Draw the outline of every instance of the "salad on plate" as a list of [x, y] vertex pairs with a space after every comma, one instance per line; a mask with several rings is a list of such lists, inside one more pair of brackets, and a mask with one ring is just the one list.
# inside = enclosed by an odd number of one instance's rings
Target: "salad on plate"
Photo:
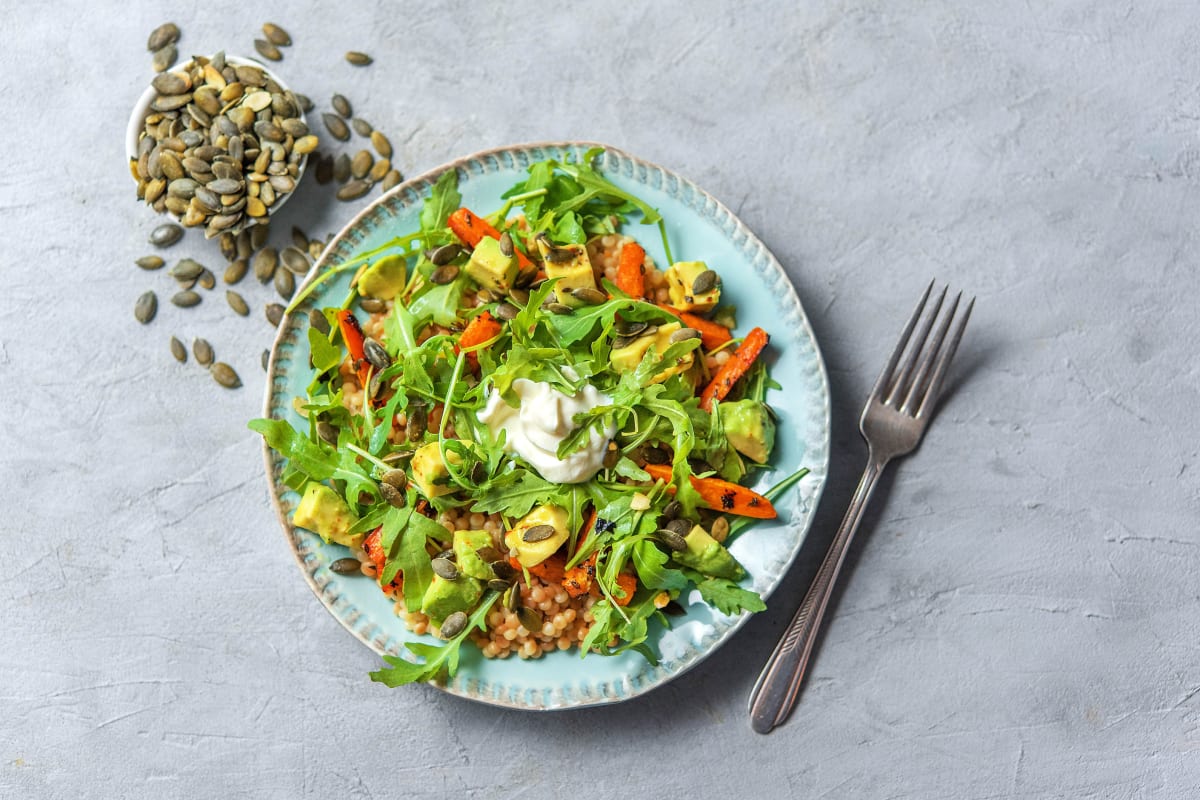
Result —
[[[287, 463], [282, 481], [300, 496], [292, 522], [347, 550], [333, 569], [375, 580], [414, 634], [433, 634], [439, 641], [406, 642], [412, 659], [391, 656], [371, 678], [392, 686], [455, 674], [462, 644], [469, 639], [488, 658], [536, 658], [558, 649], [610, 655], [634, 649], [654, 663], [653, 630], [694, 598], [729, 616], [765, 608], [726, 544], [756, 520], [776, 517], [771, 500], [805, 476], [802, 468], [761, 494], [745, 486], [770, 464], [777, 423], [767, 400], [769, 336], [761, 327], [739, 332], [734, 310], [723, 299], [720, 267], [700, 260], [674, 262], [663, 221], [656, 210], [608, 180], [592, 164], [596, 150], [580, 160], [541, 160], [483, 216], [463, 206], [453, 168], [439, 177], [420, 213], [420, 227], [319, 274], [295, 297], [293, 310], [335, 274], [354, 273], [342, 304], [311, 311], [307, 333], [313, 379], [294, 407], [307, 424], [301, 431], [281, 419], [255, 419], [250, 424]], [[656, 226], [667, 261], [662, 269], [631, 233], [632, 221]]]

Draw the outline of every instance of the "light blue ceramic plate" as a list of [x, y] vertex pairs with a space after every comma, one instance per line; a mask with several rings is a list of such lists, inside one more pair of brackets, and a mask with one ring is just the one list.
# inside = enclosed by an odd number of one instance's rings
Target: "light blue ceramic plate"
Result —
[[[610, 147], [597, 161], [605, 176], [662, 211], [676, 260], [705, 260], [724, 277], [723, 299], [738, 308], [739, 333], [759, 324], [771, 334], [771, 376], [783, 386], [768, 396], [779, 417], [778, 440], [774, 455], [775, 474], [762, 477], [756, 487], [761, 490], [803, 465], [812, 472], [776, 504], [781, 517], [752, 527], [734, 540], [731, 550], [749, 572], [744, 584], [767, 598], [777, 586], [802, 545], [826, 479], [830, 440], [828, 385], [820, 352], [798, 297], [777, 260], [729, 209], [685, 178]], [[538, 660], [487, 660], [474, 646], [464, 645], [458, 673], [443, 687], [448, 692], [482, 702], [520, 709], [548, 710], [618, 702], [640, 695], [688, 670], [729, 639], [749, 617], [726, 617], [693, 597], [680, 599], [688, 614], [672, 618], [673, 628], [655, 630], [650, 638], [660, 660], [654, 667], [635, 652], [609, 658], [593, 655], [581, 659], [578, 651], [555, 652]], [[523, 177], [528, 164], [551, 157], [579, 159], [594, 143], [521, 144], [471, 155], [406, 182], [364, 209], [335, 239], [309, 278], [350, 258], [356, 251], [381, 245], [393, 236], [417, 229], [421, 203], [440, 174], [457, 169], [464, 204], [483, 213], [498, 206], [500, 194]], [[393, 613], [392, 605], [371, 580], [335, 575], [327, 566], [346, 552], [289, 522], [298, 497], [279, 481], [285, 461], [264, 447], [272, 501], [309, 585], [334, 617], [367, 646], [381, 654], [401, 654], [403, 642], [417, 639]], [[291, 404], [311, 380], [306, 333], [308, 308], [340, 303], [349, 287], [349, 273], [321, 286], [303, 307], [283, 322], [271, 353], [265, 415], [302, 425]], [[632, 231], [660, 265], [666, 263], [657, 229], [632, 225]]]

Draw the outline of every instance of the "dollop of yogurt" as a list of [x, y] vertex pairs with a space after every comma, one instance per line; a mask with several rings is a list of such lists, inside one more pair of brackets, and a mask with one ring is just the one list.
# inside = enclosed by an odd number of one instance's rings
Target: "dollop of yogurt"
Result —
[[558, 445], [575, 429], [574, 416], [611, 403], [611, 399], [587, 383], [573, 396], [566, 395], [550, 384], [521, 378], [513, 381], [512, 388], [519, 398], [519, 405], [516, 409], [507, 404], [496, 389], [492, 389], [484, 409], [477, 416], [496, 437], [503, 430], [506, 436], [505, 450], [519, 455], [549, 481], [565, 484], [581, 483], [589, 479], [602, 467], [608, 444], [615, 432], [613, 425], [607, 425], [602, 431], [592, 428], [585, 446], [561, 459], [556, 456]]

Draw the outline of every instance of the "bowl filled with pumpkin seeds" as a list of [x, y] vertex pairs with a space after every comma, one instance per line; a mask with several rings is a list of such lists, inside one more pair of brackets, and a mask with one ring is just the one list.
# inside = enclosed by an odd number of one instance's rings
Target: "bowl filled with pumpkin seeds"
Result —
[[299, 99], [273, 72], [255, 61], [219, 53], [211, 57], [198, 56], [175, 69], [158, 74], [136, 104], [127, 130], [126, 151], [138, 198], [160, 213], [174, 215], [184, 227], [200, 227], [209, 238], [228, 232], [235, 233], [267, 219], [293, 194], [304, 173], [308, 157], [318, 146], [318, 137], [310, 131]]

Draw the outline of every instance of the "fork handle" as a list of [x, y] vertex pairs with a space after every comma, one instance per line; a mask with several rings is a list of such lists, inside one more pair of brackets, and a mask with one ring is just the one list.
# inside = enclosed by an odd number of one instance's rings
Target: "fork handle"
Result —
[[787, 719], [794, 705], [828, 602], [848, 549], [886, 462], [872, 453], [844, 518], [802, 603], [768, 661], [750, 696], [749, 709], [752, 727], [756, 732], [765, 734]]

